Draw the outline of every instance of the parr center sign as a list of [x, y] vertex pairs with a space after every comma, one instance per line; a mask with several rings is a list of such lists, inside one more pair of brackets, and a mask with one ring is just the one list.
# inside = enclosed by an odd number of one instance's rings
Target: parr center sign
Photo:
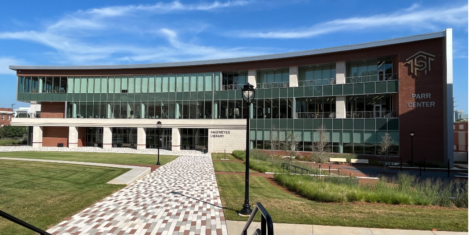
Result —
[[[418, 102], [410, 102], [406, 105], [410, 108], [426, 108], [435, 107], [435, 102], [431, 101], [422, 101]], [[415, 100], [426, 99], [431, 99], [431, 93], [423, 93], [419, 94], [413, 94], [412, 93], [411, 98]]]

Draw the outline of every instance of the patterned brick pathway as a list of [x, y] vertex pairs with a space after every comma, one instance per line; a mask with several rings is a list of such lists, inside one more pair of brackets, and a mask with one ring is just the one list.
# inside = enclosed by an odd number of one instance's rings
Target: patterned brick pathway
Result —
[[73, 216], [70, 220], [64, 221], [47, 231], [53, 234], [90, 234], [94, 235], [115, 234], [163, 234], [182, 234], [187, 235], [200, 234], [227, 235], [227, 229], [211, 158], [207, 156], [180, 156], [175, 160], [161, 167], [145, 178], [111, 195], [99, 202]]

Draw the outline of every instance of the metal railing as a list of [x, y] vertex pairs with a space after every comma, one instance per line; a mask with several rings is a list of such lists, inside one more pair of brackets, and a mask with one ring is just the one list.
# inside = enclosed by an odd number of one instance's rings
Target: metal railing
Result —
[[245, 84], [229, 84], [225, 85], [222, 85], [222, 90], [238, 90], [242, 89]]
[[247, 235], [247, 231], [258, 211], [262, 212], [261, 213], [261, 227], [260, 229], [256, 229], [255, 233], [252, 235], [274, 235], [274, 228], [272, 218], [260, 202], [257, 202], [249, 218], [242, 231], [241, 235]]
[[314, 86], [327, 85], [331, 85], [336, 84], [336, 79], [334, 78], [328, 78], [324, 79], [320, 79], [310, 80], [299, 81], [299, 87], [308, 86]]
[[298, 119], [316, 118], [335, 118], [336, 116], [335, 112], [296, 112], [295, 114], [295, 118]]
[[300, 167], [286, 163], [282, 163], [281, 166], [282, 169], [292, 173], [299, 174], [316, 174], [312, 171], [311, 171], [308, 169]]
[[0, 217], [2, 217], [15, 223], [28, 229], [40, 234], [41, 235], [51, 235], [51, 234], [32, 225], [11, 215], [5, 212], [0, 210]]
[[396, 118], [397, 116], [397, 112], [394, 110], [389, 110], [387, 111], [383, 111], [379, 112], [373, 111], [347, 111], [346, 114], [346, 118]]
[[278, 88], [288, 88], [289, 86], [289, 82], [276, 82], [272, 83], [257, 83], [257, 89], [261, 89]]
[[[346, 83], [360, 83], [369, 82], [382, 81], [378, 79], [380, 78], [379, 77], [376, 73], [375, 75], [371, 75], [359, 76], [346, 77]], [[396, 80], [397, 78], [397, 74], [393, 74], [389, 73], [391, 74], [385, 74], [385, 77], [382, 78], [385, 80]]]

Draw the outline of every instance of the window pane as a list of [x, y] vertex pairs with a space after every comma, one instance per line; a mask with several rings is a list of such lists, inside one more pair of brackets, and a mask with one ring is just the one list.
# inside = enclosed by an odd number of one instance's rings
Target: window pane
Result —
[[204, 91], [204, 74], [198, 74], [198, 87], [197, 91]]
[[142, 93], [147, 93], [148, 91], [148, 77], [143, 77], [142, 80]]
[[[73, 91], [74, 79], [72, 78], [66, 78], [68, 79], [67, 86], [68, 86], [67, 89], [67, 93], [73, 93]], [[41, 93], [42, 91], [42, 86], [41, 88]]]
[[[88, 93], [86, 92], [87, 88], [87, 78], [81, 78], [81, 86], [80, 93]], [[47, 78], [46, 82], [47, 83], [48, 83], [47, 79], [48, 80], [51, 78]], [[48, 85], [49, 87], [49, 84]]]
[[162, 75], [161, 77], [160, 75], [156, 77], [156, 92], [162, 92]]
[[169, 84], [168, 85], [169, 81], [169, 77], [167, 76], [163, 76], [162, 87], [162, 92], [168, 92]]
[[122, 81], [121, 90], [120, 88], [119, 93], [121, 93], [123, 89], [124, 90], [128, 90], [128, 78], [121, 78], [121, 83]]
[[121, 93], [121, 78], [117, 77], [115, 79], [115, 84], [114, 84], [115, 86], [114, 93]]
[[[128, 93], [132, 93], [136, 92], [135, 89], [135, 81], [134, 77], [130, 77], [129, 79], [128, 88]], [[124, 85], [123, 83], [123, 90], [125, 90]]]
[[75, 78], [74, 81], [74, 93], [80, 93], [80, 83], [81, 79], [79, 78]]
[[175, 92], [176, 90], [176, 79], [175, 75], [170, 75], [169, 80], [169, 91], [171, 92]]
[[191, 85], [190, 87], [190, 91], [197, 91], [197, 78], [196, 74], [192, 74], [190, 80]]
[[190, 76], [187, 74], [185, 74], [183, 78], [184, 81], [183, 84], [184, 82], [183, 87], [183, 91], [188, 92], [190, 91]]
[[183, 76], [181, 75], [177, 75], [176, 80], [176, 86], [177, 92], [182, 92], [183, 90]]
[[108, 83], [109, 81], [108, 86], [108, 93], [114, 93], [114, 87], [115, 89], [114, 82], [115, 78], [114, 77], [110, 77], [109, 79], [108, 77]]
[[95, 78], [94, 80], [95, 84], [94, 89], [94, 93], [100, 93], [101, 88], [100, 84], [101, 86], [101, 79], [99, 78]]
[[155, 91], [155, 77], [153, 76], [152, 75], [149, 79], [149, 91], [147, 92], [151, 93], [154, 93]]
[[101, 93], [107, 93], [107, 78], [105, 77], [106, 78], [101, 78]]
[[205, 76], [205, 91], [212, 91], [212, 73], [206, 73]]
[[142, 78], [140, 77], [135, 77], [135, 93], [142, 93]]
[[220, 90], [220, 73], [215, 73], [214, 76], [214, 87], [216, 91]]

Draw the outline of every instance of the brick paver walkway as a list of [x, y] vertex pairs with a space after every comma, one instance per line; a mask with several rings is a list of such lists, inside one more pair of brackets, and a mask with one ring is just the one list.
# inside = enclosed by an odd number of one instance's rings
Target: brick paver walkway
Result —
[[175, 160], [161, 167], [145, 178], [113, 194], [75, 215], [69, 220], [62, 222], [47, 231], [53, 234], [93, 234], [97, 235], [112, 234], [195, 234], [208, 234], [227, 235], [227, 229], [211, 158], [207, 156], [180, 156]]

